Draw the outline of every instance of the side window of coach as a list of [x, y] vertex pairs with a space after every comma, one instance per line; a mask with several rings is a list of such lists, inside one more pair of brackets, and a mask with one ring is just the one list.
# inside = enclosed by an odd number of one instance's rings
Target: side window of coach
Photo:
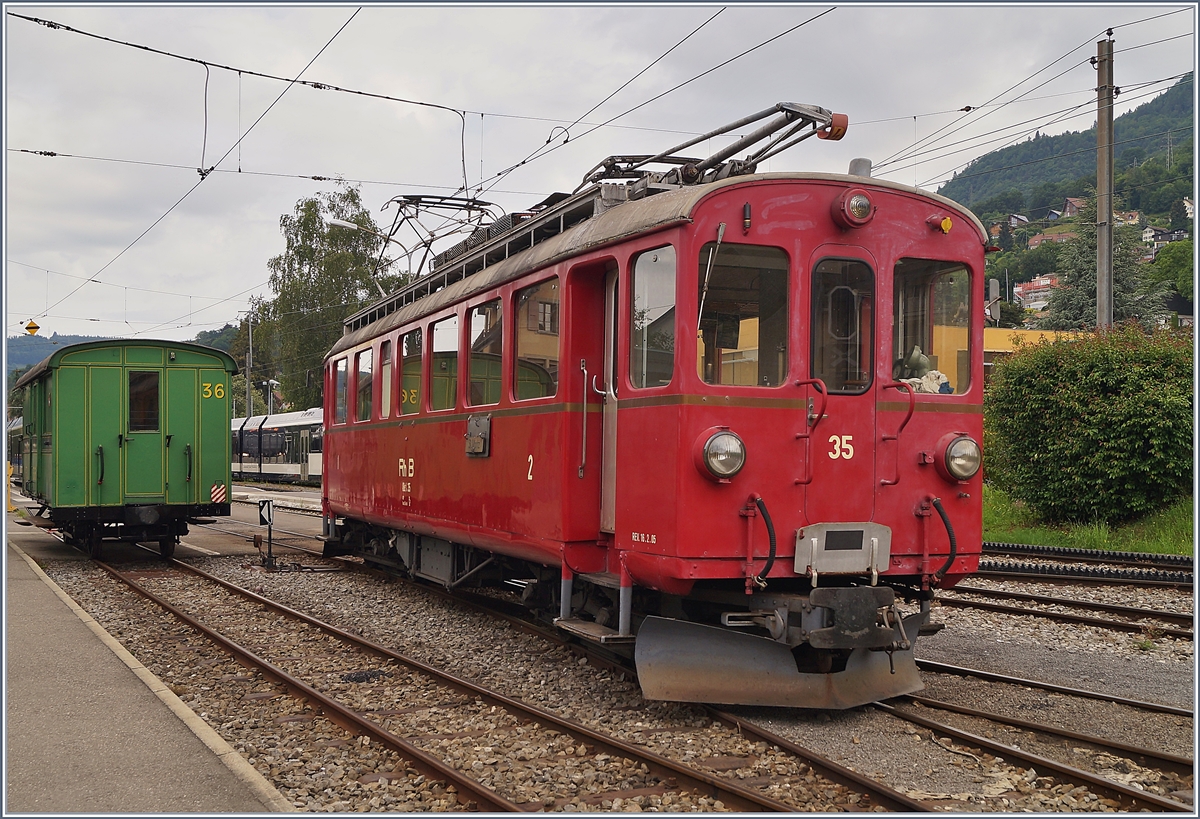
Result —
[[970, 386], [970, 327], [971, 301], [970, 275], [967, 268], [959, 263], [914, 259], [900, 259], [895, 266], [894, 297], [893, 378], [907, 382], [917, 393], [938, 394], [962, 394]]
[[670, 383], [673, 373], [675, 344], [676, 254], [672, 245], [640, 253], [633, 262], [631, 279], [630, 328], [630, 379], [634, 387], [641, 388], [664, 386]]
[[558, 377], [559, 349], [559, 279], [554, 277], [540, 284], [518, 291], [514, 301], [516, 313], [516, 360], [514, 392], [518, 400], [552, 396], [556, 394]]
[[420, 408], [420, 390], [422, 371], [422, 330], [416, 329], [404, 334], [401, 341], [402, 347], [402, 371], [400, 389], [400, 410], [402, 415], [416, 413]]
[[392, 392], [392, 360], [391, 351], [392, 345], [391, 341], [382, 341], [380, 351], [380, 419], [386, 419], [390, 417]]
[[356, 379], [357, 401], [356, 421], [366, 421], [371, 420], [373, 380], [373, 352], [370, 348], [355, 354], [357, 375]]
[[459, 321], [456, 315], [432, 325], [432, 354], [430, 396], [432, 410], [451, 409], [456, 406], [458, 361]]
[[473, 406], [499, 403], [502, 385], [501, 372], [503, 349], [503, 328], [501, 299], [496, 299], [471, 309], [470, 314], [470, 332], [469, 345], [470, 367], [468, 404]]
[[344, 424], [347, 420], [347, 383], [348, 365], [346, 357], [337, 361], [335, 367], [335, 423]]

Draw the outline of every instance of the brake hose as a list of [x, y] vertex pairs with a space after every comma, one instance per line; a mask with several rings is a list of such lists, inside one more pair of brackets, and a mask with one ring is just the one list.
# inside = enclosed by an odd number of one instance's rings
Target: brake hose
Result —
[[950, 545], [950, 553], [946, 562], [935, 574], [934, 578], [939, 581], [943, 578], [946, 573], [950, 568], [957, 555], [956, 537], [949, 519], [943, 508], [939, 498], [934, 498], [931, 503], [938, 513], [947, 531]]
[[771, 569], [775, 560], [776, 554], [776, 536], [772, 520], [768, 512], [765, 504], [761, 497], [755, 496], [755, 503], [765, 522], [769, 539], [769, 554], [765, 565], [761, 572], [756, 576], [755, 581], [759, 587], [765, 587], [766, 583], [765, 578]]

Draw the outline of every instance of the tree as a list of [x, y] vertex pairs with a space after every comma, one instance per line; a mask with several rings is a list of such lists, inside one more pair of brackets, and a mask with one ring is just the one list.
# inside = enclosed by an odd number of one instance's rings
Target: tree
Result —
[[[292, 213], [281, 216], [280, 227], [286, 243], [285, 252], [267, 262], [275, 298], [255, 310], [263, 323], [254, 325], [254, 378], [264, 380], [268, 371], [259, 366], [260, 351], [272, 360], [285, 399], [297, 407], [321, 406], [324, 356], [342, 334], [343, 318], [378, 298], [377, 277], [386, 286], [395, 286], [401, 279], [385, 274], [394, 261], [380, 253], [384, 240], [376, 235], [380, 231], [362, 204], [358, 189], [340, 181], [335, 191], [299, 200]], [[327, 226], [328, 217], [353, 222], [363, 228], [358, 230]]]
[[228, 352], [231, 344], [237, 333], [238, 328], [233, 323], [228, 323], [219, 330], [205, 331], [200, 331], [194, 339], [194, 343], [212, 347]]
[[1018, 305], [1007, 301], [1001, 300], [992, 306], [992, 313], [994, 317], [998, 318], [999, 322], [996, 326], [1007, 328], [1020, 329], [1024, 328], [1025, 310]]
[[1170, 211], [1170, 226], [1171, 230], [1190, 230], [1191, 226], [1182, 197], [1179, 197], [1172, 203]]
[[987, 480], [1025, 503], [1046, 522], [1118, 522], [1146, 515], [1189, 493], [1192, 486], [1193, 353], [1191, 332], [1160, 329], [1147, 332], [1132, 321], [1105, 331], [1023, 345], [994, 366], [986, 391], [984, 417]]
[[[1096, 328], [1097, 252], [1096, 201], [1093, 193], [1077, 218], [1077, 237], [1063, 244], [1058, 259], [1059, 286], [1050, 293], [1047, 316], [1039, 323], [1039, 329], [1058, 330], [1087, 330]], [[1154, 326], [1165, 314], [1166, 285], [1143, 277], [1139, 264], [1142, 248], [1136, 228], [1115, 229], [1113, 239], [1113, 306], [1114, 322], [1136, 320], [1148, 328]]]
[[27, 372], [31, 369], [33, 364], [11, 369], [8, 374], [8, 395], [7, 399], [8, 413], [10, 419], [22, 415], [25, 391], [23, 387], [19, 392], [14, 387], [17, 381]]
[[1153, 264], [1147, 266], [1147, 273], [1154, 281], [1171, 283], [1179, 294], [1189, 299], [1193, 299], [1194, 275], [1194, 243], [1192, 239], [1168, 243], [1158, 253]]
[[[248, 417], [245, 411], [246, 393], [246, 376], [240, 373], [231, 377], [231, 390], [233, 402], [233, 411], [234, 417]], [[248, 415], [267, 415], [267, 407], [260, 387], [252, 385], [251, 392], [252, 411]]]

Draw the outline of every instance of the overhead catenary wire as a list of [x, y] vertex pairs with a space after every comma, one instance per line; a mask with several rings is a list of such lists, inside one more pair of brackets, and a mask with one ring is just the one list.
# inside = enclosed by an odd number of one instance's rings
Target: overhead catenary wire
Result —
[[[1106, 32], [1111, 33], [1114, 29], [1132, 26], [1187, 10], [1180, 9], [1175, 11], [1138, 20], [1105, 29], [1059, 57], [1052, 62], [993, 97], [981, 106], [965, 106], [964, 115], [924, 138], [916, 141], [906, 148], [892, 154], [875, 166], [879, 168], [907, 158], [907, 152], [923, 147], [945, 130], [952, 127], [968, 117], [975, 111], [989, 106], [998, 99], [1019, 87], [1087, 45]], [[1024, 97], [1090, 60], [1083, 60], [1037, 86], [1024, 92], [1014, 100], [1010, 100], [975, 118], [975, 122]]]
[[[156, 226], [160, 223], [197, 189], [207, 179], [207, 174], [202, 172], [199, 180], [163, 214], [91, 277], [93, 279], [97, 277], [135, 245]], [[213, 165], [213, 169], [225, 160], [275, 106], [293, 85], [289, 84], [238, 139], [236, 143]], [[357, 9], [297, 75], [296, 80], [311, 66], [357, 15], [361, 9]], [[57, 301], [36, 317], [44, 317], [52, 309], [70, 298], [89, 282], [85, 281]]]

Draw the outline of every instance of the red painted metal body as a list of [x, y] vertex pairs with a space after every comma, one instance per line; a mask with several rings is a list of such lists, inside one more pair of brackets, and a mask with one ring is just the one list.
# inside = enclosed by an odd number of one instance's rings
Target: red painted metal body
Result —
[[[777, 556], [766, 580], [793, 577], [796, 532], [814, 524], [869, 521], [890, 527], [891, 559], [880, 579], [946, 587], [976, 569], [981, 542], [981, 473], [961, 482], [946, 480], [935, 466], [941, 440], [951, 431], [982, 441], [984, 257], [985, 236], [974, 218], [953, 203], [903, 186], [839, 175], [777, 174], [730, 179], [696, 191], [667, 192], [619, 208], [678, 207], [677, 218], [594, 241], [583, 250], [526, 271], [427, 312], [409, 310], [412, 319], [363, 329], [331, 353], [326, 365], [324, 513], [462, 544], [549, 566], [627, 576], [635, 585], [686, 596], [700, 579], [748, 580], [762, 570], [768, 554], [767, 533], [751, 499], [762, 496], [778, 534]], [[788, 260], [786, 375], [776, 387], [707, 383], [698, 375], [696, 326], [706, 246], [725, 223], [722, 248], [752, 244], [781, 250]], [[349, 360], [345, 395], [356, 396], [354, 354], [371, 348], [378, 363], [384, 341], [397, 351], [403, 334], [457, 314], [461, 350], [468, 350], [471, 309], [498, 297], [503, 304], [505, 337], [498, 403], [467, 407], [469, 378], [459, 377], [453, 409], [430, 410], [432, 355], [423, 357], [419, 412], [402, 416], [397, 395], [385, 402], [375, 377], [372, 419], [337, 423], [337, 361]], [[954, 394], [911, 394], [894, 380], [894, 362], [907, 353], [895, 347], [893, 275], [901, 258], [959, 263], [969, 270], [968, 349], [958, 371], [970, 386]], [[873, 359], [863, 392], [828, 394], [822, 417], [810, 421], [810, 409], [822, 404], [812, 365], [813, 270], [825, 259], [858, 260], [873, 272], [873, 299], [860, 330], [862, 354]], [[630, 262], [642, 251], [673, 245], [677, 257], [673, 373], [667, 385], [636, 389], [630, 379]], [[558, 384], [553, 396], [516, 401], [514, 393], [514, 293], [556, 275], [560, 288]], [[696, 468], [697, 438], [712, 427], [729, 427], [746, 445], [745, 467], [728, 482], [718, 483]], [[616, 271], [615, 412], [592, 386], [605, 381], [606, 277]], [[870, 194], [874, 216], [863, 227], [842, 228], [831, 215], [836, 199], [852, 186]], [[489, 456], [469, 457], [464, 446], [468, 415], [490, 414]], [[947, 531], [929, 503], [939, 497], [957, 535], [957, 556], [941, 578], [934, 577], [951, 553]], [[601, 500], [605, 473], [616, 483], [613, 532], [602, 531]], [[604, 464], [604, 427], [615, 416], [615, 463]], [[378, 417], [382, 404], [390, 402], [390, 417]]]

